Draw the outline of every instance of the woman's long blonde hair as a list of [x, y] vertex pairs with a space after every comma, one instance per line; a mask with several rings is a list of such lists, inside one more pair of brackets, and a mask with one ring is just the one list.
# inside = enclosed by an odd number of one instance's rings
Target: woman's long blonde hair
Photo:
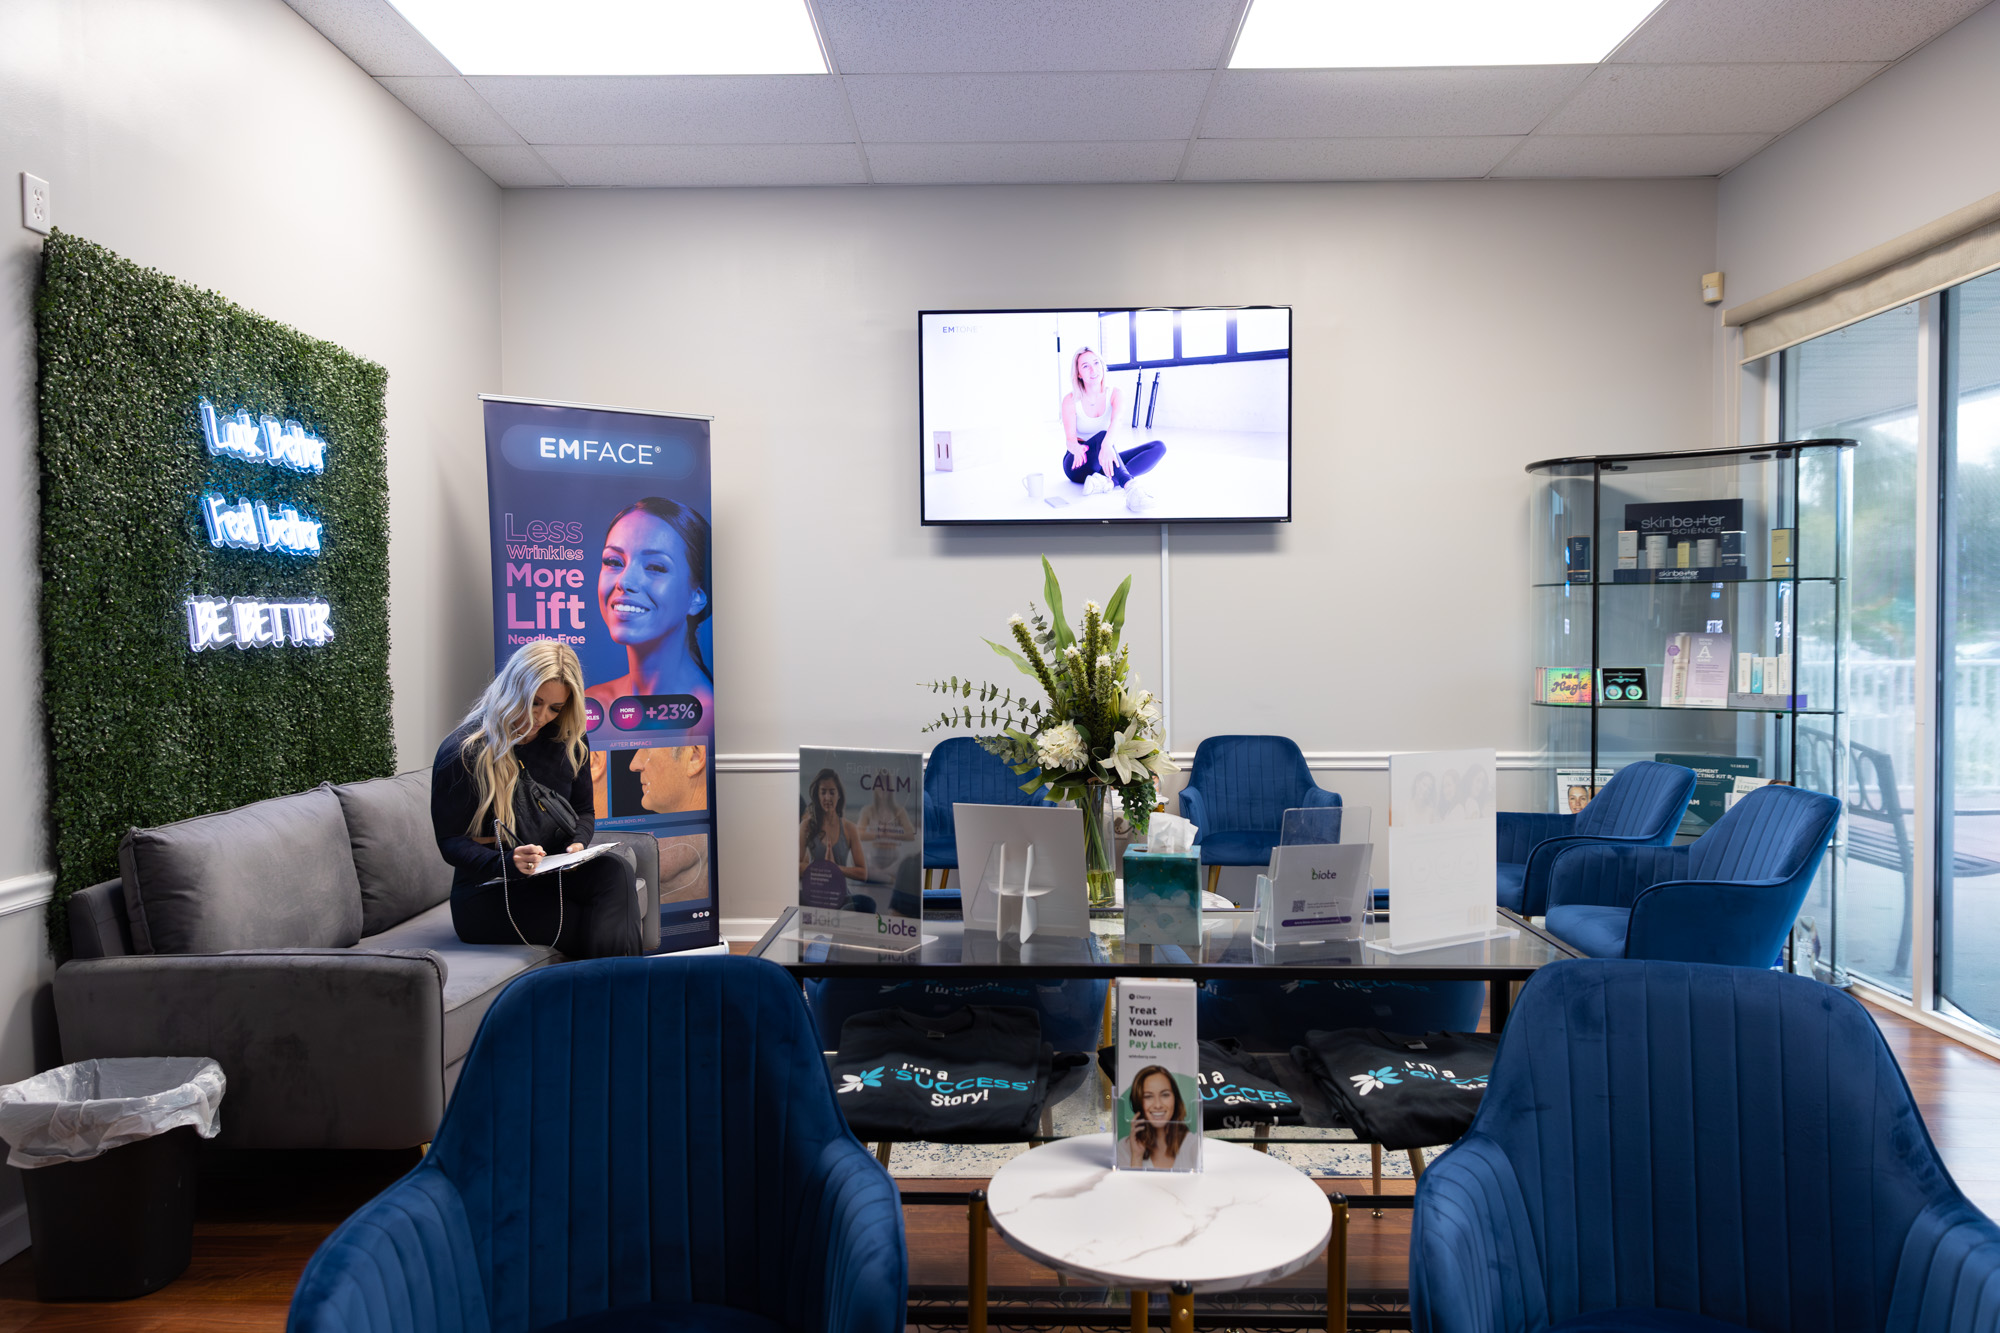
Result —
[[557, 680], [568, 688], [568, 699], [556, 719], [557, 735], [573, 770], [581, 767], [588, 753], [582, 672], [575, 650], [560, 641], [540, 640], [521, 647], [493, 679], [463, 721], [474, 728], [461, 744], [461, 758], [476, 780], [479, 802], [467, 833], [479, 837], [495, 812], [502, 812], [503, 822], [511, 822], [518, 768], [511, 755], [515, 745], [527, 739], [535, 695], [544, 684]]

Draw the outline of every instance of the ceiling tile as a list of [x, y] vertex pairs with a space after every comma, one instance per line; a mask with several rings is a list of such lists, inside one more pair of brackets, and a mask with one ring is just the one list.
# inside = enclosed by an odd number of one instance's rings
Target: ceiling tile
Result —
[[858, 148], [852, 144], [768, 144], [760, 145], [673, 145], [551, 146], [540, 150], [541, 156], [572, 185], [632, 187], [761, 186], [859, 184], [865, 180]]
[[287, 4], [366, 72], [376, 76], [455, 76], [458, 71], [385, 0], [286, 0]]
[[559, 187], [567, 183], [545, 163], [533, 148], [522, 145], [502, 146], [462, 145], [460, 151], [499, 185], [505, 188]]
[[1220, 63], [1244, 0], [948, 0], [814, 0], [821, 26], [837, 68], [843, 73], [1042, 72], [1054, 71], [1212, 69]]
[[1561, 135], [1775, 133], [1790, 129], [1852, 91], [1882, 67], [1875, 64], [1708, 64], [1700, 65], [1623, 65], [1599, 67], [1575, 97], [1541, 127], [1543, 132]]
[[1883, 62], [1895, 60], [1980, 9], [1988, 0], [1754, 0], [1669, 0], [1612, 56], [1615, 62]]
[[1173, 180], [1187, 146], [1184, 140], [1148, 142], [1090, 143], [883, 143], [866, 145], [871, 173], [879, 184], [977, 184], [1145, 182]]
[[1397, 69], [1223, 72], [1200, 127], [1203, 138], [1283, 138], [1519, 135], [1529, 133], [1581, 86], [1594, 67], [1586, 65], [1460, 69]]
[[377, 81], [454, 145], [505, 145], [522, 143], [522, 139], [461, 76], [444, 77], [422, 76], [385, 76]]
[[1156, 140], [1191, 136], [1211, 76], [1207, 73], [1166, 71], [1149, 73], [848, 76], [844, 80], [862, 140], [873, 142], [991, 142]]
[[569, 77], [480, 77], [468, 81], [521, 136], [531, 143], [586, 145], [738, 143], [824, 143], [854, 138], [838, 79], [823, 75], [783, 76]]
[[1584, 136], [1536, 135], [1525, 141], [1517, 152], [1492, 172], [1495, 177], [1552, 178], [1671, 177], [1717, 175], [1742, 162], [1776, 137], [1762, 134]]
[[1463, 178], [1483, 176], [1524, 140], [1517, 136], [1491, 137], [1358, 138], [1243, 140], [1200, 139], [1193, 144], [1182, 179], [1207, 181], [1296, 181]]

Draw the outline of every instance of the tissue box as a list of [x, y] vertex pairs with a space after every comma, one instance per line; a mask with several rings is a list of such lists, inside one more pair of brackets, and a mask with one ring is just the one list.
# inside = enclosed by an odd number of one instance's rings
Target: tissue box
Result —
[[1182, 854], [1153, 853], [1133, 846], [1124, 855], [1124, 939], [1129, 944], [1171, 944], [1198, 949], [1201, 939], [1201, 900], [1198, 856], [1193, 852]]

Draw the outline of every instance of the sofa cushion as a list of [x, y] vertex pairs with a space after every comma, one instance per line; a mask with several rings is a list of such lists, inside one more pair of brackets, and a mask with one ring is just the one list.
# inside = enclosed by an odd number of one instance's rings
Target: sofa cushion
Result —
[[378, 951], [421, 949], [432, 951], [443, 959], [446, 969], [443, 987], [443, 1061], [448, 1067], [456, 1064], [467, 1052], [486, 1011], [508, 983], [525, 972], [560, 959], [550, 948], [528, 945], [473, 945], [460, 941], [453, 925], [448, 902], [430, 909], [387, 930], [362, 939], [362, 948]]
[[430, 770], [426, 768], [387, 778], [333, 786], [343, 814], [361, 897], [363, 936], [373, 935], [408, 920], [449, 899], [454, 872], [439, 852], [430, 815]]
[[354, 945], [362, 933], [360, 894], [339, 802], [331, 791], [322, 788], [148, 829], [132, 829], [120, 843], [119, 858], [132, 942], [137, 952], [171, 954], [299, 947], [338, 948]]

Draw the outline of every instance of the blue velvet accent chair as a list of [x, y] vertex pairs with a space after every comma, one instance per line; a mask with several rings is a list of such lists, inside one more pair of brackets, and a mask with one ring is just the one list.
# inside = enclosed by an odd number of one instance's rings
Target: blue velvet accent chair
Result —
[[1619, 769], [1579, 814], [1499, 812], [1496, 817], [1497, 834], [1496, 895], [1498, 905], [1527, 917], [1541, 916], [1546, 912], [1549, 870], [1557, 854], [1569, 847], [1587, 845], [1665, 846], [1673, 840], [1697, 783], [1696, 773], [1681, 766], [1642, 760]]
[[2000, 1328], [2000, 1229], [1967, 1200], [1948, 1176], [1895, 1061], [1861, 1004], [1802, 976], [1695, 964], [1578, 959], [1546, 966], [1525, 986], [1506, 1028], [1488, 1087], [1470, 1130], [1422, 1175], [1414, 1200], [1409, 1275], [1413, 1333], [1722, 1333], [1742, 1327], [1768, 1333], [1970, 1333]]
[[[958, 868], [953, 807], [955, 803], [1032, 806], [1051, 806], [1045, 787], [1032, 794], [1020, 789], [1024, 780], [1006, 762], [980, 748], [975, 739], [955, 737], [940, 741], [931, 752], [924, 773], [923, 838], [924, 900], [927, 911], [962, 911], [961, 891], [949, 887], [950, 871]], [[930, 871], [942, 870], [937, 889], [930, 888]]]
[[1285, 736], [1228, 735], [1205, 738], [1197, 747], [1189, 779], [1179, 794], [1180, 815], [1197, 825], [1202, 864], [1210, 867], [1207, 888], [1213, 893], [1222, 866], [1267, 866], [1280, 837], [1283, 812], [1288, 809], [1340, 806], [1340, 796], [1316, 786], [1300, 748]]
[[906, 1316], [907, 1261], [899, 1193], [887, 1173], [846, 1128], [796, 982], [775, 964], [744, 958], [600, 959], [532, 972], [508, 988], [488, 1011], [431, 1149], [420, 1165], [341, 1224], [309, 1261], [292, 1301], [288, 1333], [697, 1333], [902, 1333]]
[[1834, 797], [1795, 787], [1771, 785], [1750, 791], [1694, 843], [1675, 847], [1578, 846], [1562, 850], [1553, 861], [1546, 917], [1548, 931], [1591, 957], [1655, 959], [1769, 968], [1778, 958], [1833, 833], [1842, 806]]

